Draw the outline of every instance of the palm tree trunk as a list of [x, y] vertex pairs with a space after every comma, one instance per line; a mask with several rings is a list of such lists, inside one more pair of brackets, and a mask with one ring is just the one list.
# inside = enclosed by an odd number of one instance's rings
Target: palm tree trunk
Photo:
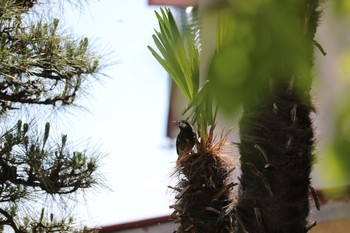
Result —
[[232, 233], [234, 229], [233, 208], [232, 201], [233, 203], [232, 188], [234, 185], [230, 179], [230, 174], [233, 168], [228, 158], [221, 154], [225, 139], [223, 138], [217, 142], [213, 141], [214, 126], [212, 126], [206, 143], [201, 143], [197, 144], [197, 150], [192, 152], [186, 156], [179, 158], [177, 161], [176, 173], [179, 177], [179, 183], [173, 188], [176, 192], [176, 203], [170, 207], [174, 209], [173, 215], [177, 220], [179, 226], [175, 233]]
[[[309, 198], [310, 176], [314, 136], [311, 120], [309, 116], [312, 110], [312, 106], [297, 95], [295, 91], [290, 91], [289, 85], [279, 84], [272, 92], [268, 101], [260, 101], [251, 106], [246, 106], [240, 123], [241, 144], [240, 145], [242, 174], [240, 178], [240, 190], [237, 208], [237, 213], [239, 232], [306, 232], [307, 218], [309, 211]], [[262, 100], [266, 100], [265, 96]]]
[[[310, 94], [311, 86], [311, 73], [314, 39], [319, 13], [317, 9], [319, 0], [305, 0], [303, 1], [295, 1], [296, 5], [300, 10], [300, 35], [306, 38], [307, 51], [295, 51], [296, 54], [301, 54], [306, 62], [306, 66], [310, 69], [304, 76], [289, 67], [295, 67], [288, 58], [281, 56], [282, 61], [280, 66], [270, 73], [270, 77], [266, 79], [260, 92], [255, 95], [253, 100], [246, 101], [240, 123], [240, 135], [241, 141], [239, 147], [241, 155], [241, 167], [242, 173], [240, 179], [239, 194], [236, 210], [237, 226], [238, 232], [261, 233], [306, 233], [312, 225], [307, 219], [309, 214], [310, 175], [313, 158], [314, 134], [310, 114], [313, 110]], [[294, 56], [295, 54], [287, 54], [284, 56]]]

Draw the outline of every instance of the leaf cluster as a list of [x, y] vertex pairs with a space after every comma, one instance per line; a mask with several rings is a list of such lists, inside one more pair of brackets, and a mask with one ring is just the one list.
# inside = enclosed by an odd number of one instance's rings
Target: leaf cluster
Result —
[[84, 233], [88, 232], [93, 233], [96, 231], [88, 231], [88, 230], [87, 226], [80, 230], [76, 229], [75, 224], [73, 218], [65, 218], [59, 219], [55, 218], [54, 214], [51, 213], [48, 217], [46, 213], [45, 214], [45, 209], [42, 209], [41, 212], [39, 219], [35, 220], [33, 220], [28, 217], [25, 218], [23, 223], [24, 224], [19, 227], [18, 231], [25, 233], [44, 233], [59, 232], [66, 233], [64, 232], [71, 233]]
[[209, 78], [213, 84], [213, 92], [222, 109], [228, 112], [235, 111], [242, 102], [254, 102], [258, 95], [269, 92], [264, 87], [266, 83], [274, 85], [292, 80], [296, 86], [301, 96], [305, 95], [310, 88], [312, 80], [311, 70], [313, 63], [313, 44], [319, 45], [318, 48], [323, 52], [322, 48], [314, 39], [319, 11], [315, 7], [319, 1], [313, 0], [304, 5], [304, 1], [290, 1], [264, 0], [266, 1], [232, 2], [225, 8], [219, 10], [217, 30], [217, 52], [212, 61], [209, 73]]
[[[7, 206], [17, 206], [18, 202], [28, 198], [33, 195], [41, 195], [45, 193], [54, 194], [66, 194], [73, 193], [79, 190], [90, 188], [98, 184], [98, 175], [95, 173], [98, 166], [98, 156], [94, 155], [90, 155], [85, 151], [72, 151], [69, 147], [66, 135], [62, 135], [60, 143], [53, 143], [49, 136], [50, 132], [50, 124], [46, 123], [44, 131], [41, 136], [36, 136], [29, 124], [18, 121], [17, 125], [3, 133], [0, 138], [0, 162], [1, 166], [0, 175], [0, 203], [7, 204]], [[10, 214], [10, 209], [1, 205], [0, 212], [4, 218], [1, 222], [5, 225], [12, 225], [14, 215]]]
[[198, 51], [191, 39], [190, 35], [182, 35], [170, 10], [171, 9], [166, 8], [161, 10], [160, 15], [157, 11], [155, 13], [159, 23], [160, 32], [155, 30], [155, 35], [152, 36], [155, 43], [160, 53], [163, 57], [160, 56], [152, 47], [148, 46], [153, 55], [157, 60], [169, 74], [170, 76], [188, 100], [192, 99], [194, 94], [198, 92], [199, 84], [199, 66]]
[[[92, 175], [96, 170], [97, 166], [96, 162], [97, 158], [89, 158], [86, 152], [72, 151], [68, 148], [66, 135], [62, 135], [61, 142], [53, 146], [49, 141], [50, 124], [46, 122], [45, 131], [41, 137], [35, 136], [35, 134], [30, 133], [29, 124], [23, 124], [18, 120], [17, 126], [5, 132], [0, 139], [0, 152], [2, 168], [0, 175], [0, 180], [5, 184], [30, 187], [43, 190], [48, 193], [57, 194], [64, 194], [71, 193], [81, 188], [89, 188], [97, 182]], [[0, 195], [1, 199], [5, 193], [7, 197], [8, 195], [5, 189]]]
[[201, 88], [200, 85], [199, 62], [199, 52], [195, 40], [194, 30], [185, 30], [184, 32], [180, 32], [179, 28], [170, 9], [166, 8], [160, 8], [160, 15], [157, 11], [155, 13], [158, 19], [160, 31], [155, 30], [155, 34], [152, 37], [159, 52], [158, 52], [148, 45], [148, 47], [152, 54], [168, 73], [176, 85], [188, 101], [188, 104], [182, 114], [189, 113], [189, 117], [192, 124], [196, 123], [202, 139], [205, 141], [207, 137], [207, 128], [214, 123], [215, 117], [215, 111], [213, 111], [213, 107], [211, 95], [209, 91], [209, 82], [205, 82]]
[[96, 74], [100, 70], [99, 57], [91, 51], [91, 47], [87, 38], [75, 39], [69, 35], [65, 35], [60, 29], [58, 19], [54, 19], [50, 22], [39, 20], [35, 22], [31, 22], [23, 19], [28, 16], [28, 7], [24, 7], [20, 4], [16, 4], [11, 0], [3, 0], [0, 6], [0, 96], [1, 112], [5, 112], [10, 109], [17, 108], [22, 104], [61, 105], [69, 105], [74, 103], [78, 91], [82, 89], [82, 84], [88, 80], [87, 76]]
[[349, 1], [345, 0], [334, 0], [330, 1], [330, 2], [336, 11], [340, 16], [344, 16], [348, 15], [348, 14], [350, 11], [350, 5]]
[[[33, 20], [32, 16], [35, 6], [45, 2], [34, 0], [0, 0], [0, 115], [4, 114], [11, 110], [18, 109], [24, 105], [34, 105], [65, 106], [75, 104], [77, 96], [81, 94], [87, 84], [92, 81], [90, 77], [95, 77], [101, 69], [100, 61], [101, 57], [94, 52], [87, 38], [77, 39], [61, 30], [59, 19], [46, 20], [42, 18]], [[23, 219], [21, 214], [27, 211], [26, 206], [33, 201], [45, 195], [64, 197], [99, 184], [98, 165], [98, 153], [87, 149], [82, 151], [74, 150], [69, 143], [66, 135], [62, 135], [58, 141], [50, 138], [50, 124], [46, 123], [44, 131], [39, 133], [34, 129], [34, 123], [23, 123], [20, 119], [15, 126], [0, 133], [0, 227], [9, 226], [17, 233], [30, 232], [83, 232], [87, 230], [75, 231], [71, 217], [58, 220], [52, 216], [46, 218], [43, 211], [37, 220], [34, 216], [29, 216]], [[77, 3], [85, 2], [84, 0], [72, 0], [68, 3]]]

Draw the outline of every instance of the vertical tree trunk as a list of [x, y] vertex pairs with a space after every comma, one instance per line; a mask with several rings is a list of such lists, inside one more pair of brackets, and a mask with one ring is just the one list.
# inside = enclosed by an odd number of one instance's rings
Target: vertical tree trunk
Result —
[[314, 136], [311, 121], [309, 115], [312, 109], [311, 105], [303, 100], [287, 85], [279, 84], [272, 92], [268, 102], [264, 96], [263, 101], [257, 101], [254, 105], [246, 106], [240, 124], [241, 145], [240, 145], [242, 174], [240, 180], [240, 187], [239, 200], [237, 206], [238, 225], [241, 232], [306, 232], [307, 218], [309, 211], [309, 203], [308, 198], [310, 183], [310, 175], [312, 158], [313, 140]]
[[[309, 231], [310, 225], [307, 219], [309, 212], [310, 173], [313, 159], [314, 135], [310, 114], [313, 110], [310, 96], [314, 38], [319, 13], [317, 10], [318, 4], [317, 0], [294, 1], [298, 25], [300, 34], [295, 37], [305, 38], [306, 51], [294, 51], [294, 53], [281, 53], [281, 61], [264, 81], [262, 91], [256, 94], [244, 104], [244, 109], [240, 124], [240, 132], [241, 142], [239, 147], [241, 154], [241, 166], [242, 174], [240, 178], [239, 196], [236, 211], [238, 232], [261, 233], [271, 233], [284, 232], [303, 233]], [[307, 71], [302, 74], [295, 68], [294, 60], [288, 57], [298, 56], [306, 62]], [[284, 46], [290, 46], [290, 42], [286, 41]], [[266, 56], [273, 56], [273, 53], [267, 53]], [[286, 28], [291, 25], [282, 25]], [[294, 50], [289, 47], [289, 52]]]

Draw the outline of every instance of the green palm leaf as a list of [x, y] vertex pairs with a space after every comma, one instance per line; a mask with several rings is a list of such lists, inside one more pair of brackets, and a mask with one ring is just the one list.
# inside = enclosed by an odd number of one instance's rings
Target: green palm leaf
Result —
[[156, 11], [156, 16], [158, 20], [160, 31], [155, 31], [153, 38], [155, 44], [159, 52], [155, 51], [152, 47], [148, 46], [149, 49], [153, 55], [157, 60], [169, 74], [186, 98], [190, 100], [198, 89], [199, 75], [199, 66], [198, 51], [193, 43], [185, 43], [186, 39], [181, 35], [174, 18], [170, 10], [166, 8], [167, 9], [161, 9], [161, 15]]
[[161, 8], [160, 13], [156, 12], [155, 13], [159, 23], [159, 31], [155, 30], [155, 34], [152, 36], [158, 51], [157, 51], [150, 46], [148, 48], [156, 59], [168, 73], [169, 75], [188, 101], [188, 104], [183, 114], [189, 113], [191, 123], [196, 123], [204, 141], [207, 134], [207, 126], [212, 125], [215, 118], [215, 114], [213, 114], [212, 99], [209, 93], [209, 84], [207, 80], [201, 89], [199, 83], [199, 54], [198, 49], [195, 44], [194, 37], [191, 31], [186, 31], [182, 35], [171, 12], [168, 8]]

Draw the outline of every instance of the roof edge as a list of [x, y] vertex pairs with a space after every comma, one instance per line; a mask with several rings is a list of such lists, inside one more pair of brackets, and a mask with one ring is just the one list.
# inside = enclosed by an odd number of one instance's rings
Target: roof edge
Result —
[[157, 224], [170, 222], [174, 220], [171, 216], [162, 216], [158, 217], [150, 218], [147, 219], [134, 221], [125, 223], [109, 225], [107, 226], [103, 226], [98, 229], [100, 233], [105, 233], [114, 232], [117, 230], [122, 230], [133, 229], [137, 227], [144, 227], [151, 226]]

